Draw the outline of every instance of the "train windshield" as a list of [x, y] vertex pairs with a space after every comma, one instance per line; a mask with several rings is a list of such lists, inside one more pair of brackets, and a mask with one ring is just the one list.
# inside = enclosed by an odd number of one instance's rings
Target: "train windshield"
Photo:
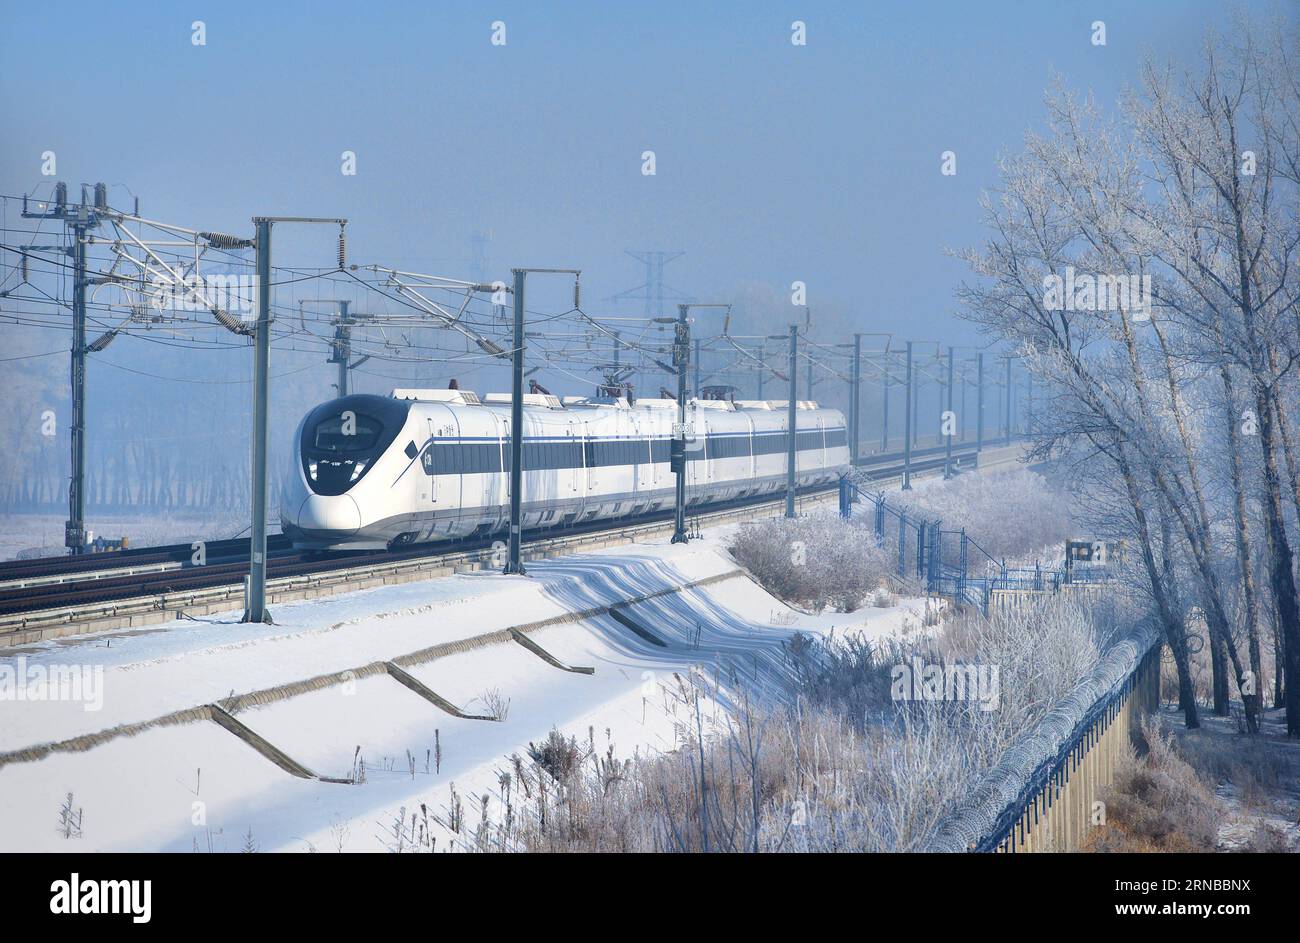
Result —
[[340, 415], [326, 418], [316, 425], [314, 433], [314, 446], [318, 451], [333, 453], [348, 453], [365, 452], [373, 450], [383, 430], [382, 424], [374, 418], [346, 410]]
[[305, 419], [300, 430], [299, 449], [302, 471], [310, 490], [317, 494], [338, 495], [345, 493], [365, 477], [395, 440], [405, 425], [411, 402], [368, 394], [356, 394], [319, 405]]

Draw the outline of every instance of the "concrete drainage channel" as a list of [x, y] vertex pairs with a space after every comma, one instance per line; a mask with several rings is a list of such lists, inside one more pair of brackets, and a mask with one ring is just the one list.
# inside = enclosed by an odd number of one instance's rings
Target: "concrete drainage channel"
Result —
[[[210, 721], [235, 736], [284, 771], [298, 778], [349, 784], [351, 779], [319, 776], [237, 718], [244, 708], [267, 705], [368, 677], [386, 675], [416, 693], [439, 710], [462, 719], [495, 722], [492, 716], [469, 714], [411, 675], [406, 669], [455, 654], [495, 644], [517, 643], [551, 666], [573, 674], [594, 675], [595, 667], [570, 665], [553, 656], [528, 635], [555, 626], [609, 615], [622, 625], [631, 625], [617, 610], [662, 597], [736, 578], [747, 578], [743, 570], [736, 569], [696, 581], [623, 600], [614, 604], [576, 611], [525, 624], [439, 644], [396, 657], [243, 694], [176, 711], [148, 720], [124, 724], [89, 734], [0, 753], [0, 766], [37, 761], [56, 753], [83, 752], [124, 737], [131, 737], [153, 729]], [[651, 637], [652, 643], [667, 648], [664, 641]], [[644, 630], [635, 629], [644, 638]]]

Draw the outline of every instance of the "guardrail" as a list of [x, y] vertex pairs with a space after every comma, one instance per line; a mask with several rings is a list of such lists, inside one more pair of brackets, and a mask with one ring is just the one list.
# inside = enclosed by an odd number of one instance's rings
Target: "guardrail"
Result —
[[934, 837], [923, 850], [934, 852], [989, 852], [1074, 851], [1082, 846], [1091, 828], [1105, 821], [1105, 808], [1098, 797], [1102, 788], [1112, 783], [1123, 743], [1135, 733], [1141, 717], [1155, 710], [1159, 701], [1161, 636], [1153, 625], [1143, 622], [1126, 638], [1111, 646], [1088, 677], [1004, 753], [1001, 761], [980, 780], [960, 806], [941, 822]]

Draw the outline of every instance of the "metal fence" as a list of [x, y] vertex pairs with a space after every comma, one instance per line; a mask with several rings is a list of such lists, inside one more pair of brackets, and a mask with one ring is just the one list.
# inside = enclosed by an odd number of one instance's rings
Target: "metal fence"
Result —
[[963, 529], [944, 529], [941, 521], [927, 519], [909, 511], [906, 507], [889, 503], [886, 493], [866, 490], [848, 475], [840, 481], [840, 515], [850, 519], [855, 504], [867, 504], [878, 546], [887, 549], [897, 562], [897, 575], [902, 579], [914, 578], [922, 584], [926, 592], [949, 597], [959, 604], [977, 606], [986, 616], [999, 593], [1056, 593], [1066, 586], [1096, 585], [1112, 582], [1114, 576], [1106, 565], [1076, 565], [1070, 568], [1035, 566], [1031, 568], [1008, 567], [1005, 560], [993, 556]]
[[[1104, 819], [1104, 806], [1099, 804], [1099, 792], [1113, 781], [1116, 765], [1141, 716], [1156, 709], [1160, 683], [1160, 636], [1153, 626], [1143, 624], [1106, 652], [1094, 671], [1013, 746], [971, 792], [966, 801], [943, 822], [926, 850], [948, 852], [1069, 851], [1082, 846], [1090, 828]], [[944, 530], [940, 521], [923, 519], [889, 503], [884, 492], [869, 492], [847, 477], [841, 481], [840, 513], [848, 519], [855, 503], [867, 503], [878, 544], [897, 555], [898, 576], [918, 578], [927, 590], [979, 608], [987, 616], [991, 606], [1015, 606], [1066, 589], [1085, 591], [1113, 582], [1113, 574], [1105, 565], [1017, 568], [993, 557], [963, 530]]]
[[1105, 807], [1099, 798], [1101, 790], [1112, 782], [1123, 746], [1138, 727], [1141, 718], [1155, 710], [1159, 700], [1161, 639], [1155, 628], [1146, 623], [1107, 651], [1092, 673], [1005, 753], [1002, 760], [980, 780], [960, 807], [944, 820], [925, 850], [936, 852], [991, 852], [1074, 851], [1083, 845], [1091, 828], [1105, 821]]

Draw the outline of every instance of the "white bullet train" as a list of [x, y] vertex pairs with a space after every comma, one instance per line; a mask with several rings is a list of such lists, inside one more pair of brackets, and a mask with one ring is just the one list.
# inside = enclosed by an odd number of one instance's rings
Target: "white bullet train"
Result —
[[[282, 529], [299, 549], [371, 549], [507, 531], [509, 520], [510, 395], [490, 394], [482, 401], [470, 391], [397, 389], [390, 396], [352, 395], [327, 402], [310, 411], [297, 428], [293, 461], [282, 490]], [[524, 529], [559, 527], [601, 519], [628, 517], [673, 507], [675, 479], [670, 469], [670, 443], [678, 411], [674, 399], [563, 398], [537, 393], [524, 395], [523, 511]], [[772, 401], [694, 400], [687, 405], [687, 507], [784, 491], [786, 478], [787, 403]], [[845, 419], [839, 411], [800, 401], [796, 408], [798, 487], [833, 483], [850, 468]]]

